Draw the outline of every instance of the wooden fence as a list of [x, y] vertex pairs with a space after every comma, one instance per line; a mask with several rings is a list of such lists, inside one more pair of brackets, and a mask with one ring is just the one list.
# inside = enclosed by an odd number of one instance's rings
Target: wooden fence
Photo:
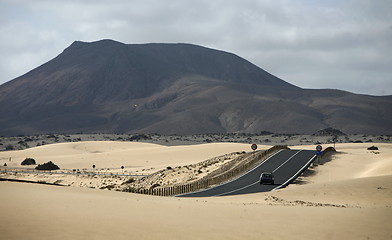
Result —
[[178, 195], [186, 193], [193, 192], [211, 187], [212, 186], [226, 182], [242, 174], [251, 169], [260, 163], [275, 152], [284, 149], [290, 149], [286, 146], [275, 146], [267, 150], [247, 153], [246, 152], [246, 156], [241, 156], [243, 164], [239, 164], [232, 168], [227, 171], [215, 176], [211, 177], [206, 177], [193, 182], [187, 184], [153, 188], [147, 189], [142, 189], [128, 188], [123, 191], [128, 192], [143, 194], [162, 196], [169, 196]]

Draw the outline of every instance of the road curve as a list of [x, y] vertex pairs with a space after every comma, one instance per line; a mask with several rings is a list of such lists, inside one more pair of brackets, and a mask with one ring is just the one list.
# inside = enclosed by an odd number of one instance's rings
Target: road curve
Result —
[[[303, 150], [281, 150], [273, 155], [257, 166], [243, 175], [229, 182], [210, 188], [196, 192], [179, 195], [177, 197], [200, 197], [223, 196], [254, 193], [274, 190], [286, 186], [303, 172], [311, 163], [315, 158], [315, 151]], [[262, 172], [273, 172], [275, 179], [275, 185], [261, 185], [259, 182], [260, 176]]]

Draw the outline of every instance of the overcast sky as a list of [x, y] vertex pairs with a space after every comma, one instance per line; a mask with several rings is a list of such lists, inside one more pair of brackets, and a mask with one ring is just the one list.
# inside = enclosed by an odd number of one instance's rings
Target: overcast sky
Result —
[[178, 42], [192, 43], [234, 53], [288, 82], [304, 88], [330, 88], [346, 90], [357, 93], [377, 95], [392, 95], [392, 0], [236, 0], [111, 0], [60, 1], [54, 0], [0, 0], [0, 84], [19, 76], [48, 61], [59, 54], [75, 40], [86, 41], [94, 41], [102, 39], [111, 39], [125, 43]]

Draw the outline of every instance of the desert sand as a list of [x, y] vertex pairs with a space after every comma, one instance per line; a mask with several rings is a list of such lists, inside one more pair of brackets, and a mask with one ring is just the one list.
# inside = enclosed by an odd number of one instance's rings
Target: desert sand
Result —
[[[364, 143], [336, 144], [338, 152], [321, 164], [313, 167], [293, 184], [284, 189], [271, 192], [226, 197], [192, 198], [161, 197], [85, 188], [52, 186], [24, 183], [0, 182], [0, 239], [242, 239], [392, 239], [391, 221], [392, 217], [392, 144]], [[249, 151], [249, 145], [221, 143], [217, 145], [213, 144], [186, 146], [185, 155], [177, 151], [175, 147], [164, 150], [163, 146], [141, 144], [136, 147], [144, 151], [134, 162], [128, 162], [127, 167], [154, 168], [187, 164], [205, 160], [210, 157], [242, 150]], [[99, 165], [107, 167], [117, 166], [125, 162], [117, 159], [114, 164], [107, 156], [125, 154], [124, 145], [115, 143], [108, 149], [101, 145], [99, 154], [96, 145], [101, 143], [81, 142], [71, 148], [51, 152], [43, 147], [29, 149], [31, 156], [19, 155], [21, 151], [12, 152], [14, 162], [26, 157], [37, 157], [51, 154], [57, 164], [71, 168], [89, 166], [99, 160]], [[379, 148], [378, 152], [366, 150], [370, 145], [375, 145]], [[291, 147], [291, 148], [314, 149], [314, 145]], [[7, 161], [7, 157], [11, 152], [6, 152], [7, 156], [0, 155], [0, 161]], [[59, 149], [67, 145], [58, 144]], [[66, 159], [79, 159], [72, 162]]]
[[[130, 186], [122, 183], [137, 180], [131, 185], [135, 187], [149, 188], [158, 182], [164, 185], [184, 184], [189, 181], [193, 181], [199, 179], [235, 158], [238, 154], [250, 149], [249, 144], [227, 143], [217, 143], [174, 146], [166, 146], [148, 143], [105, 141], [90, 141], [86, 142], [52, 144], [16, 151], [6, 151], [0, 152], [0, 175], [8, 179], [15, 179], [53, 183], [69, 186], [96, 188], [105, 188], [121, 190]], [[61, 170], [53, 171], [49, 174], [38, 173], [34, 170], [35, 166], [21, 166], [20, 163], [27, 157], [35, 159], [38, 165], [52, 160]], [[170, 173], [150, 175], [167, 168], [176, 169]], [[214, 159], [218, 156], [223, 156], [213, 164], [204, 164], [205, 160]], [[271, 146], [259, 146], [259, 149], [267, 149]], [[183, 166], [188, 166], [178, 171]], [[142, 182], [138, 181], [143, 178]]]
[[[21, 167], [20, 164], [25, 158], [29, 157], [33, 158], [40, 164], [51, 161], [58, 165], [62, 169], [87, 169], [92, 170], [92, 165], [96, 165], [96, 169], [104, 169], [111, 168], [118, 169], [122, 166], [131, 172], [135, 172], [139, 170], [153, 168], [151, 172], [155, 171], [160, 168], [171, 167], [196, 163], [217, 156], [232, 152], [243, 151], [250, 151], [249, 144], [227, 143], [218, 143], [176, 146], [167, 146], [149, 143], [135, 142], [99, 141], [88, 141], [84, 142], [77, 142], [52, 144], [16, 151], [6, 151], [0, 152], [0, 163], [7, 163], [8, 167]], [[272, 146], [259, 146], [259, 149], [267, 149]], [[11, 156], [11, 162], [8, 161]]]

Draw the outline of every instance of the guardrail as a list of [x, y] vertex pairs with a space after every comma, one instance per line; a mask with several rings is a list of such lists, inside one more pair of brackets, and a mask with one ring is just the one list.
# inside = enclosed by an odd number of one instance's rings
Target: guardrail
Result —
[[[287, 186], [296, 179], [305, 171], [306, 171], [311, 164], [317, 159], [317, 157], [316, 155], [310, 159], [307, 163], [307, 164], [303, 166], [300, 170], [287, 181], [278, 187], [273, 190], [276, 190], [281, 188], [285, 188]], [[336, 152], [336, 149], [332, 147], [329, 147], [322, 151], [321, 158], [325, 156], [327, 154], [332, 152]]]
[[267, 150], [247, 153], [246, 152], [246, 156], [239, 156], [244, 163], [245, 164], [239, 164], [232, 168], [227, 171], [215, 176], [211, 177], [206, 177], [193, 182], [188, 184], [177, 185], [165, 187], [160, 187], [145, 189], [138, 189], [130, 187], [123, 190], [125, 192], [153, 195], [162, 196], [170, 196], [193, 192], [201, 190], [219, 184], [221, 184], [234, 178], [244, 173], [258, 164], [276, 151], [284, 149], [290, 149], [286, 146], [275, 146]]

